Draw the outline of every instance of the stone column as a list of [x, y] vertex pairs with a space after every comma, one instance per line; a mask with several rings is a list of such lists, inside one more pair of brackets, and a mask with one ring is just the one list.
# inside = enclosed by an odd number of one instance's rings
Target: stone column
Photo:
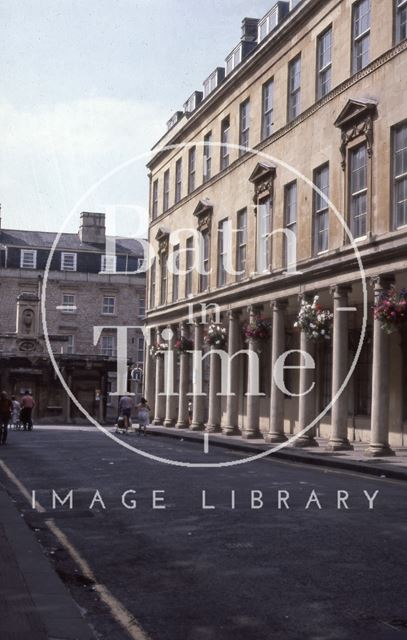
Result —
[[[190, 365], [192, 354], [183, 352], [181, 352], [179, 356], [179, 392], [178, 413], [178, 417], [176, 425], [176, 429], [181, 429], [188, 428], [189, 426], [188, 401], [189, 403], [188, 393], [190, 370]], [[186, 322], [182, 322], [180, 326], [180, 336], [189, 339], [189, 329]]]
[[155, 415], [155, 378], [154, 361], [150, 354], [150, 347], [152, 343], [151, 336], [154, 331], [154, 329], [147, 328], [147, 333], [145, 343], [144, 362], [143, 385], [143, 395], [146, 399], [151, 409], [152, 414]]
[[208, 421], [205, 428], [206, 432], [211, 433], [220, 432], [221, 408], [221, 397], [217, 395], [221, 390], [221, 363], [220, 356], [214, 352], [218, 349], [212, 345], [210, 348], [210, 354], [209, 393]]
[[[155, 385], [155, 415], [153, 425], [158, 426], [162, 426], [164, 421], [166, 407], [164, 391], [164, 357], [162, 354], [155, 357], [155, 366], [156, 370]], [[157, 342], [161, 341], [160, 331], [161, 330], [157, 329]]]
[[165, 388], [166, 395], [165, 396], [166, 405], [164, 426], [168, 428], [174, 427], [176, 423], [178, 411], [178, 395], [175, 388], [176, 386], [176, 355], [174, 350], [174, 346], [176, 338], [174, 330], [172, 326], [168, 326], [166, 330], [166, 341], [168, 345], [168, 351], [164, 356], [164, 366]]
[[[261, 433], [259, 428], [260, 406], [260, 396], [247, 395], [247, 410], [246, 423], [244, 428], [242, 431], [242, 438], [247, 439], [252, 439], [261, 438]], [[261, 306], [251, 306], [249, 309], [249, 318], [251, 322], [256, 320], [262, 308]], [[248, 341], [248, 351], [258, 353], [258, 340], [251, 338]], [[250, 392], [250, 367], [249, 365], [248, 374], [248, 392]]]
[[[381, 324], [379, 320], [373, 320], [373, 329], [372, 399], [371, 412], [371, 439], [369, 447], [366, 451], [366, 455], [373, 457], [390, 456], [395, 455], [394, 451], [390, 448], [388, 441], [389, 427], [389, 377], [390, 359], [389, 355], [390, 345], [390, 336], [381, 328]], [[374, 288], [374, 292], [375, 302], [377, 302], [384, 291], [389, 287], [393, 280], [388, 277], [379, 277], [375, 279]]]
[[[349, 304], [348, 297], [351, 287], [339, 285], [332, 289], [334, 300], [333, 339], [332, 391], [332, 400], [339, 391], [349, 371], [348, 362], [348, 334], [349, 330], [348, 323], [349, 312], [346, 310]], [[346, 387], [334, 403], [331, 410], [331, 434], [329, 442], [326, 449], [330, 451], [352, 450], [353, 446], [349, 443], [348, 436], [348, 387]]]
[[[299, 386], [299, 430], [301, 431], [307, 427], [316, 417], [316, 370], [312, 368], [304, 368], [304, 357], [300, 356], [301, 360], [301, 364]], [[319, 446], [315, 438], [316, 431], [314, 426], [294, 442], [293, 446], [298, 448], [311, 447], [317, 447]], [[301, 331], [300, 336], [300, 350], [310, 355], [315, 363], [316, 353], [316, 347], [315, 342], [307, 338], [305, 332]]]
[[[205, 400], [205, 396], [195, 395], [198, 391], [198, 382], [195, 371], [193, 373], [193, 410], [192, 423], [189, 428], [193, 431], [200, 431], [204, 429]], [[198, 351], [203, 349], [203, 340], [204, 330], [202, 323], [197, 319], [194, 324], [194, 351]], [[202, 372], [202, 363], [200, 363], [201, 370]]]
[[239, 376], [241, 369], [239, 366], [239, 357], [232, 360], [233, 355], [239, 351], [241, 343], [240, 330], [240, 323], [239, 318], [240, 314], [240, 310], [230, 310], [228, 314], [228, 390], [229, 394], [226, 403], [226, 423], [222, 430], [223, 434], [228, 435], [236, 435], [238, 432], [238, 410]]
[[271, 367], [271, 381], [270, 428], [270, 432], [264, 436], [267, 443], [280, 443], [288, 440], [284, 433], [284, 394], [276, 383], [274, 376], [274, 371], [275, 365], [278, 359], [285, 351], [285, 313], [288, 302], [287, 300], [275, 300], [272, 306], [273, 313], [272, 322], [272, 344]]

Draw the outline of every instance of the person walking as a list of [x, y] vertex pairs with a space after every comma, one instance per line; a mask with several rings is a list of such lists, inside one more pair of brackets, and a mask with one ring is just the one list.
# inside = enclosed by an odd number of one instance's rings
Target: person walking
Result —
[[11, 396], [12, 407], [11, 426], [15, 429], [19, 428], [21, 423], [20, 422], [20, 418], [21, 406], [20, 401], [16, 400], [15, 395]]
[[151, 410], [145, 398], [141, 398], [140, 403], [136, 406], [137, 414], [137, 418], [139, 426], [139, 432], [138, 430], [139, 436], [143, 430], [143, 435], [146, 435], [146, 428], [150, 423], [150, 414]]
[[122, 396], [119, 403], [119, 411], [121, 416], [123, 417], [124, 427], [126, 431], [129, 429], [131, 420], [131, 415], [134, 404], [133, 397], [131, 396]]
[[13, 407], [10, 399], [6, 391], [2, 391], [0, 395], [0, 445], [6, 445], [8, 433], [8, 427], [11, 417]]
[[35, 406], [35, 402], [31, 394], [27, 389], [21, 399], [21, 422], [23, 426], [24, 430], [33, 430], [32, 413], [33, 409]]

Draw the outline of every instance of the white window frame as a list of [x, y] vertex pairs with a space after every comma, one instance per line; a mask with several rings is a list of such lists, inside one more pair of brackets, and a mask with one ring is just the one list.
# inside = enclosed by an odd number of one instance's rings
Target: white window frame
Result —
[[75, 336], [71, 334], [72, 335], [69, 335], [63, 336], [68, 339], [64, 344], [63, 349], [63, 353], [66, 355], [73, 355], [75, 352]]
[[230, 153], [228, 145], [230, 141], [230, 116], [228, 116], [222, 120], [221, 125], [221, 141], [222, 145], [220, 151], [220, 166], [221, 170], [228, 168], [230, 163]]
[[194, 252], [194, 238], [195, 237], [191, 236], [186, 239], [186, 263], [185, 286], [185, 296], [186, 298], [190, 297], [193, 293], [193, 274]]
[[229, 221], [227, 218], [220, 221], [218, 225], [218, 262], [217, 281], [218, 287], [226, 286], [227, 282], [227, 259], [229, 248], [230, 240], [228, 232], [229, 230]]
[[[356, 73], [360, 71], [368, 65], [370, 61], [370, 51], [371, 19], [371, 0], [359, 0], [353, 4], [352, 9], [352, 74]], [[361, 5], [367, 1], [369, 8], [369, 27], [364, 30], [365, 31], [356, 32], [357, 24], [362, 21], [357, 18], [357, 13]], [[359, 46], [363, 44], [367, 39], [368, 45], [368, 60], [363, 64], [357, 64], [361, 57], [357, 55]]]
[[158, 213], [158, 191], [159, 183], [157, 178], [153, 183], [152, 192], [152, 218], [154, 219], [157, 217]]
[[117, 256], [113, 255], [102, 255], [101, 258], [101, 273], [108, 274], [116, 274], [117, 272]]
[[257, 273], [269, 273], [271, 265], [271, 237], [272, 229], [273, 209], [271, 196], [268, 196], [258, 201], [257, 210], [258, 228], [257, 233], [258, 239], [257, 262]]
[[245, 276], [247, 261], [247, 209], [243, 209], [237, 212], [237, 226], [236, 249], [236, 272], [244, 272], [237, 275], [237, 281], [242, 280]]
[[[404, 123], [393, 128], [393, 181], [394, 223], [394, 229], [400, 229], [407, 226], [407, 213], [405, 216], [406, 220], [400, 223], [398, 216], [398, 205], [401, 201], [398, 201], [397, 196], [398, 186], [402, 183], [404, 183], [406, 192], [407, 190], [407, 162], [401, 173], [398, 174], [396, 158], [398, 153], [402, 153], [407, 155], [407, 146], [399, 149], [396, 148], [396, 137], [398, 132], [402, 130], [406, 130], [406, 138], [407, 136], [407, 122]], [[407, 199], [402, 201], [404, 203], [404, 208], [407, 208]]]
[[[291, 122], [299, 116], [301, 112], [301, 86], [302, 64], [302, 59], [301, 54], [299, 54], [289, 62], [288, 75], [288, 122]], [[296, 70], [298, 64], [298, 70]], [[293, 111], [295, 106], [295, 112]]]
[[170, 193], [170, 170], [168, 169], [164, 172], [163, 185], [163, 212], [165, 212], [169, 209]]
[[[296, 180], [284, 186], [284, 227], [289, 231], [291, 238], [293, 233], [297, 237], [298, 204], [298, 184]], [[295, 255], [289, 255], [289, 249], [294, 253], [294, 248], [292, 242], [287, 235], [284, 235], [285, 242], [284, 253], [284, 264], [286, 268], [292, 268], [296, 266], [296, 246], [295, 249]], [[294, 216], [290, 215], [294, 210]], [[292, 194], [294, 194], [294, 198], [292, 198]]]
[[203, 181], [206, 182], [212, 177], [212, 148], [211, 146], [213, 137], [212, 134], [212, 130], [205, 135], [204, 140], [203, 163]]
[[[20, 256], [20, 269], [30, 269], [35, 270], [37, 267], [37, 250], [27, 249], [21, 249]], [[26, 259], [29, 258], [29, 264], [26, 264]]]
[[239, 132], [239, 146], [240, 144], [239, 154], [240, 156], [244, 155], [247, 151], [249, 147], [250, 131], [250, 100], [249, 98], [240, 104]]
[[[65, 271], [76, 272], [77, 270], [77, 254], [73, 252], [62, 252], [61, 255], [61, 271]], [[71, 267], [67, 265], [66, 260], [67, 258], [71, 258], [73, 259]]]
[[271, 79], [263, 85], [262, 92], [262, 140], [266, 139], [273, 133], [273, 129], [274, 121], [273, 123], [274, 107], [274, 79]]
[[[318, 100], [326, 96], [330, 91], [332, 87], [332, 57], [333, 35], [332, 24], [318, 36], [317, 47], [317, 98]], [[330, 38], [330, 44], [329, 48], [323, 49], [322, 48], [324, 40], [329, 34]], [[329, 60], [322, 64], [323, 53], [329, 49], [330, 53]], [[328, 72], [330, 73], [329, 82], [329, 87], [325, 88], [327, 84], [325, 79]]]
[[[368, 212], [369, 208], [368, 197], [369, 193], [368, 189], [369, 177], [369, 162], [367, 144], [363, 142], [363, 144], [356, 146], [350, 150], [349, 173], [349, 211], [350, 229], [355, 240], [363, 240], [367, 235]], [[361, 148], [365, 148], [365, 159], [366, 183], [364, 187], [353, 192], [352, 184], [353, 182], [353, 176], [356, 171], [354, 168], [353, 162], [356, 154]], [[364, 216], [364, 222], [365, 232], [360, 235], [356, 235], [356, 217], [353, 206], [357, 199], [364, 195], [366, 196], [366, 209], [364, 213], [357, 216], [358, 219]], [[359, 166], [357, 169], [358, 172], [363, 167]]]
[[180, 158], [176, 161], [175, 170], [175, 204], [177, 204], [182, 198], [182, 158]]
[[[318, 193], [314, 191], [314, 254], [319, 255], [325, 253], [329, 250], [329, 205]], [[314, 183], [317, 188], [321, 190], [328, 199], [329, 197], [330, 176], [329, 169], [329, 164], [327, 163], [317, 168], [314, 172]], [[324, 172], [327, 172], [328, 179], [326, 188], [322, 188], [321, 179]], [[326, 219], [326, 224], [322, 230], [319, 227], [319, 223], [321, 219]], [[321, 249], [321, 239], [323, 236], [326, 240], [326, 247]]]
[[[117, 315], [117, 301], [116, 296], [110, 295], [104, 295], [102, 301], [102, 315], [114, 316]], [[113, 301], [113, 305], [112, 303], [106, 301]]]
[[[395, 0], [395, 19], [396, 41], [396, 45], [403, 41], [407, 38], [407, 0]], [[405, 31], [405, 35], [403, 36], [401, 31], [404, 26]], [[402, 23], [402, 16], [405, 19]]]
[[192, 193], [196, 187], [196, 147], [189, 148], [188, 159], [188, 194]]
[[[67, 314], [71, 314], [76, 313], [77, 309], [76, 304], [76, 298], [75, 294], [71, 293], [63, 293], [62, 298], [62, 302], [61, 309], [62, 313]], [[70, 303], [67, 299], [72, 299]]]

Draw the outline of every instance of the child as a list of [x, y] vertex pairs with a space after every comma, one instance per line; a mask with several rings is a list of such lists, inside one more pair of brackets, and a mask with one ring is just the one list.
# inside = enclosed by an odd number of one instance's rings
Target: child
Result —
[[143, 430], [143, 435], [146, 435], [146, 428], [150, 421], [150, 412], [151, 410], [145, 398], [141, 398], [140, 403], [136, 406], [137, 412], [137, 419], [139, 426], [139, 436]]

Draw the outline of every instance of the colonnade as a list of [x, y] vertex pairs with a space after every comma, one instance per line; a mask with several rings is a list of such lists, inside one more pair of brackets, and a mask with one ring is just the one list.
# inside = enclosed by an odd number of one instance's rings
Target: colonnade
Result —
[[[240, 435], [246, 439], [262, 438], [269, 444], [287, 441], [284, 425], [285, 396], [273, 373], [278, 360], [286, 350], [286, 313], [288, 299], [272, 300], [271, 368], [269, 426], [266, 432], [260, 432], [260, 404], [258, 395], [250, 395], [250, 381], [248, 380], [245, 415], [239, 426], [239, 393], [242, 368], [233, 357], [242, 349], [241, 332], [241, 308], [233, 308], [223, 314], [223, 322], [227, 329], [227, 345], [228, 359], [227, 382], [228, 392], [225, 402], [225, 411], [222, 421], [221, 374], [221, 359], [216, 353], [209, 353], [209, 386], [207, 395], [202, 394], [200, 376], [192, 375], [195, 354], [204, 348], [204, 326], [197, 317], [192, 325], [183, 320], [178, 324], [153, 328], [152, 341], [162, 342], [161, 332], [164, 328], [171, 329], [168, 345], [170, 354], [154, 356], [146, 355], [145, 395], [154, 398], [154, 424], [177, 429], [189, 428], [194, 431], [221, 432], [225, 435]], [[348, 384], [344, 383], [349, 373], [348, 350], [349, 318], [354, 308], [349, 307], [350, 285], [336, 285], [331, 290], [333, 299], [331, 432], [327, 448], [332, 451], [348, 450], [353, 448], [348, 438]], [[388, 439], [389, 375], [389, 336], [381, 329], [380, 320], [373, 319], [373, 345], [371, 417], [371, 436], [367, 454], [373, 456], [393, 455]], [[292, 444], [297, 447], [317, 447], [316, 432], [317, 423], [315, 369], [301, 365], [299, 372], [298, 427], [301, 433]], [[180, 352], [177, 358], [173, 350], [176, 334], [193, 341], [193, 353]], [[316, 344], [300, 331], [300, 350], [315, 358]], [[375, 298], [378, 298], [388, 285], [388, 281], [377, 277], [374, 287]], [[262, 311], [262, 304], [249, 306], [249, 320], [254, 321]], [[258, 351], [259, 346], [255, 338], [247, 338], [246, 351]], [[177, 389], [171, 389], [171, 380], [177, 380]], [[192, 402], [192, 417], [188, 408]], [[167, 394], [163, 393], [165, 379]], [[189, 389], [192, 376], [192, 390]]]

